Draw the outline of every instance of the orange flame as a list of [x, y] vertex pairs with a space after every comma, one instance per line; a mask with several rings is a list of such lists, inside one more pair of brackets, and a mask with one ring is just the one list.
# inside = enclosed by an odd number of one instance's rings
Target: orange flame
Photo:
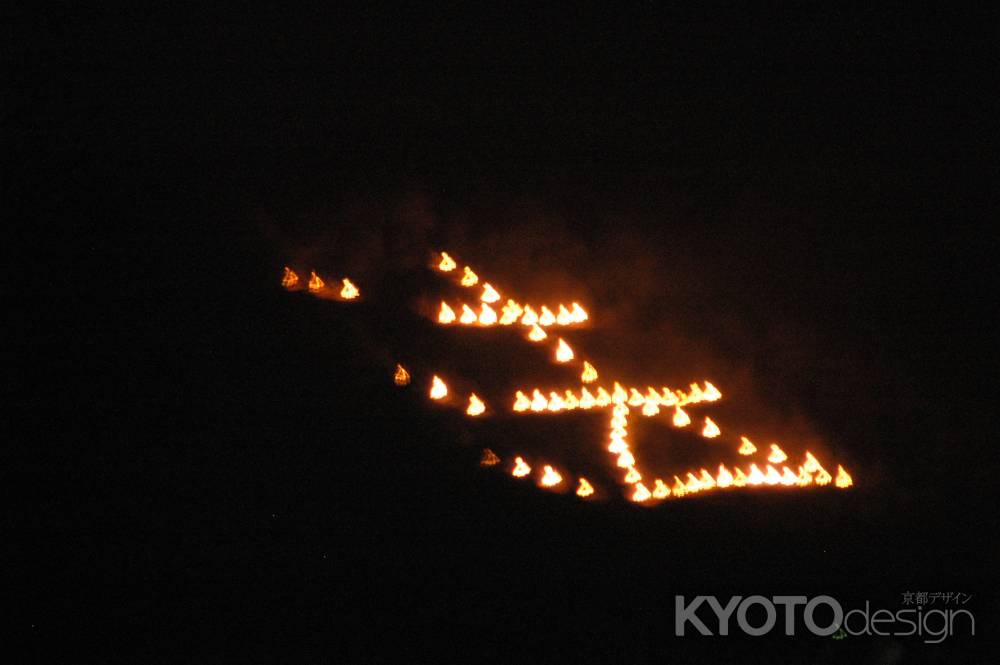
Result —
[[553, 469], [550, 465], [543, 466], [544, 472], [543, 476], [541, 480], [541, 485], [547, 487], [552, 487], [562, 482], [562, 478], [560, 474]]
[[541, 341], [547, 338], [547, 335], [543, 329], [536, 324], [532, 326], [532, 329], [528, 336], [529, 340], [536, 342]]
[[598, 373], [592, 364], [585, 360], [583, 364], [584, 369], [581, 375], [581, 380], [585, 383], [593, 383], [598, 377]]
[[457, 266], [456, 262], [450, 256], [447, 252], [441, 252], [441, 260], [437, 267], [443, 272], [449, 272], [455, 269]]
[[521, 315], [522, 309], [514, 300], [509, 299], [502, 309], [502, 315], [500, 319], [500, 325], [510, 325], [516, 322]]
[[459, 320], [462, 324], [469, 325], [476, 323], [478, 321], [478, 317], [474, 310], [473, 310], [466, 304], [462, 304], [462, 314]]
[[467, 408], [466, 413], [471, 416], [478, 416], [485, 412], [485, 404], [477, 397], [475, 393], [470, 393], [469, 404]]
[[672, 421], [675, 427], [684, 427], [690, 424], [690, 418], [686, 412], [679, 406], [676, 406]]
[[572, 324], [574, 321], [572, 314], [569, 312], [564, 305], [560, 304], [558, 307], [558, 313], [556, 317], [557, 323], [561, 326], [566, 326]]
[[767, 459], [773, 464], [781, 464], [787, 460], [787, 456], [781, 448], [776, 444], [770, 444], [770, 452]]
[[480, 466], [494, 466], [500, 462], [500, 459], [490, 448], [484, 449], [482, 457], [480, 461]]
[[719, 464], [719, 472], [716, 478], [717, 487], [724, 488], [731, 486], [734, 482], [733, 474], [723, 465]]
[[640, 482], [635, 485], [635, 490], [631, 498], [635, 502], [641, 503], [647, 501], [651, 496], [651, 494], [647, 488]]
[[313, 292], [316, 292], [320, 290], [325, 287], [325, 282], [314, 272], [316, 271], [311, 271], [311, 275], [308, 284], [308, 289]]
[[461, 278], [460, 283], [462, 286], [469, 287], [474, 286], [478, 281], [478, 276], [472, 271], [470, 267], [466, 266], [464, 269], [463, 277]]
[[585, 409], [591, 409], [595, 404], [595, 400], [593, 395], [585, 387], [581, 389], [581, 395], [579, 399], [579, 404], [580, 408]]
[[702, 436], [709, 438], [713, 438], [718, 437], [721, 433], [719, 428], [707, 415], [705, 418], [705, 423], [702, 432]]
[[571, 314], [575, 323], [581, 323], [588, 319], [588, 315], [586, 311], [577, 303], [573, 301], [571, 308]]
[[531, 467], [525, 463], [523, 459], [518, 455], [515, 459], [515, 465], [512, 474], [515, 477], [524, 477], [531, 473]]
[[481, 325], [485, 325], [487, 326], [495, 324], [497, 321], [497, 317], [496, 313], [488, 304], [484, 302], [481, 307], [481, 311], [478, 320]]
[[741, 437], [741, 444], [738, 450], [739, 454], [747, 456], [754, 454], [757, 450], [756, 446], [746, 437]]
[[532, 400], [530, 407], [532, 411], [539, 412], [545, 410], [548, 405], [548, 401], [538, 389], [534, 389]]
[[483, 283], [483, 292], [481, 296], [481, 300], [486, 303], [496, 303], [500, 298], [500, 294], [488, 283]]
[[562, 338], [559, 338], [557, 351], [556, 352], [556, 358], [557, 362], [564, 363], [574, 359], [574, 352], [566, 343]]
[[843, 488], [847, 488], [853, 485], [853, 479], [845, 469], [840, 465], [838, 465], [835, 483], [836, 487], [843, 489]]
[[531, 405], [529, 398], [521, 391], [516, 391], [515, 400], [513, 408], [514, 412], [522, 412], [528, 410]]
[[630, 467], [625, 477], [625, 482], [629, 484], [633, 484], [639, 482], [642, 478], [641, 474], [633, 467]]
[[523, 309], [523, 315], [521, 319], [521, 324], [527, 327], [535, 326], [538, 322], [538, 317], [537, 315], [530, 305], [525, 305]]
[[632, 467], [635, 463], [635, 458], [628, 450], [624, 450], [619, 456], [616, 463], [618, 467], [623, 468], [628, 468]]
[[397, 386], [404, 386], [410, 384], [410, 374], [401, 364], [397, 364], [395, 373], [394, 374], [394, 381]]
[[442, 399], [448, 395], [448, 389], [446, 385], [438, 376], [434, 375], [432, 378], [432, 386], [430, 392], [431, 399], [438, 400]]
[[285, 266], [283, 276], [281, 282], [282, 286], [287, 289], [291, 289], [297, 285], [299, 281], [298, 275], [293, 271], [289, 267]]
[[443, 324], [449, 324], [455, 321], [456, 317], [455, 312], [446, 303], [442, 301], [440, 310], [438, 316], [438, 321]]
[[343, 287], [340, 293], [341, 297], [346, 300], [356, 299], [360, 294], [358, 288], [346, 277], [342, 279]]
[[814, 479], [815, 484], [822, 486], [824, 486], [830, 483], [832, 479], [831, 475], [824, 468], [820, 467], [819, 471], [815, 474]]
[[712, 383], [705, 381], [705, 389], [703, 393], [703, 398], [707, 401], [716, 401], [722, 397], [721, 393]]
[[670, 490], [663, 480], [657, 478], [654, 482], [654, 489], [652, 494], [654, 498], [659, 499], [667, 498], [670, 494]]
[[539, 325], [544, 326], [552, 326], [556, 321], [556, 317], [545, 305], [541, 305], [541, 313], [538, 320]]
[[576, 494], [581, 497], [586, 497], [590, 496], [595, 492], [592, 486], [585, 478], [581, 477], [579, 479], [579, 485]]

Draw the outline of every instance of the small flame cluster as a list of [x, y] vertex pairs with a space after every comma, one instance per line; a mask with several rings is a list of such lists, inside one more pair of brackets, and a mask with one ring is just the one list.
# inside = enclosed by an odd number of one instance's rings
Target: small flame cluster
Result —
[[[341, 278], [341, 286], [339, 290], [329, 287], [324, 279], [313, 270], [307, 282], [306, 287], [309, 293], [319, 296], [327, 296], [335, 294], [345, 301], [359, 298], [361, 290], [347, 277]], [[284, 288], [291, 291], [300, 289], [300, 279], [297, 273], [290, 268], [285, 266], [281, 284]]]
[[[776, 442], [766, 448], [766, 461], [748, 463], [744, 466], [719, 464], [716, 473], [704, 468], [686, 471], [665, 480], [659, 477], [645, 481], [628, 439], [628, 418], [633, 415], [653, 418], [662, 415], [675, 428], [687, 428], [693, 421], [685, 408], [719, 401], [723, 394], [709, 380], [690, 384], [687, 390], [664, 387], [625, 387], [616, 381], [609, 386], [595, 384], [601, 375], [589, 360], [579, 359], [581, 387], [552, 390], [533, 388], [515, 391], [511, 409], [514, 414], [552, 414], [576, 410], [610, 409], [610, 424], [606, 449], [615, 456], [615, 466], [623, 472], [622, 480], [631, 500], [641, 504], [735, 488], [799, 488], [830, 485], [843, 489], [853, 486], [853, 478], [839, 463], [833, 475], [807, 450], [800, 465], [787, 466], [788, 456]], [[588, 312], [579, 304], [531, 307], [510, 299], [500, 306], [501, 294], [490, 282], [482, 282], [472, 267], [464, 266], [457, 279], [462, 288], [481, 287], [478, 310], [465, 303], [451, 306], [442, 300], [436, 321], [441, 325], [490, 326], [520, 326], [528, 329], [527, 340], [540, 343], [549, 337], [544, 328], [577, 326], [589, 320]], [[525, 479], [535, 472], [539, 487], [556, 490], [564, 485], [564, 477], [552, 464], [540, 463], [535, 470], [520, 454], [515, 456], [509, 468], [512, 477]], [[564, 366], [579, 358], [563, 337], [556, 338], [552, 360]], [[436, 374], [431, 376], [428, 394], [433, 401], [450, 402], [448, 385]], [[705, 415], [699, 434], [710, 441], [729, 441], [720, 426]], [[474, 418], [488, 413], [487, 403], [473, 391], [466, 399], [465, 413]], [[758, 447], [746, 436], [738, 434], [736, 452], [745, 458], [758, 454]], [[598, 494], [588, 478], [578, 476], [575, 494], [584, 500]], [[442, 252], [435, 266], [442, 274], [458, 271], [458, 263], [446, 252]], [[299, 276], [286, 266], [281, 283], [288, 290], [299, 289]], [[361, 292], [345, 277], [339, 295], [344, 300], [356, 299]], [[307, 287], [311, 293], [320, 294], [327, 288], [324, 281], [312, 270]], [[396, 385], [407, 386], [412, 379], [409, 371], [397, 363], [393, 378]], [[485, 467], [499, 466], [502, 460], [491, 449], [484, 449], [480, 464]]]

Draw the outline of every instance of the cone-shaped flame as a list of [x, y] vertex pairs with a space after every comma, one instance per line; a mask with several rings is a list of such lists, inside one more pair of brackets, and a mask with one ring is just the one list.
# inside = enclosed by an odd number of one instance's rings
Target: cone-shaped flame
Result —
[[630, 467], [625, 477], [625, 482], [629, 484], [633, 484], [639, 482], [642, 478], [641, 474], [633, 467]]
[[558, 308], [558, 313], [556, 317], [556, 322], [561, 326], [566, 326], [572, 324], [574, 321], [572, 314], [569, 312], [564, 305], [560, 304]]
[[359, 289], [346, 277], [342, 279], [343, 288], [341, 289], [340, 296], [346, 300], [356, 299], [360, 294]]
[[741, 437], [741, 444], [738, 450], [739, 454], [747, 456], [754, 454], [757, 450], [756, 446], [746, 437]]
[[449, 324], [455, 321], [456, 317], [455, 312], [446, 303], [442, 301], [440, 310], [438, 316], [439, 323], [445, 324]]
[[485, 412], [485, 405], [478, 397], [475, 393], [471, 393], [469, 399], [469, 404], [467, 408], [466, 413], [471, 416], [478, 416]]
[[538, 316], [529, 304], [523, 307], [523, 314], [521, 318], [521, 324], [527, 327], [535, 326], [538, 322]]
[[545, 465], [543, 468], [544, 472], [541, 481], [541, 485], [547, 487], [552, 487], [562, 482], [562, 478], [560, 474], [553, 469], [550, 465]]
[[475, 311], [466, 304], [462, 304], [462, 314], [459, 320], [463, 325], [470, 325], [478, 321], [478, 317]]
[[466, 266], [464, 269], [463, 275], [460, 281], [461, 286], [469, 287], [474, 286], [478, 281], [478, 276], [472, 271], [470, 267]]
[[781, 448], [776, 444], [770, 444], [770, 452], [767, 459], [771, 464], [781, 464], [787, 460], [787, 456]]
[[544, 326], [551, 326], [556, 323], [556, 317], [545, 305], [541, 305], [541, 313], [538, 320], [539, 325]]
[[785, 486], [792, 486], [797, 484], [798, 480], [797, 475], [789, 468], [786, 466], [782, 468], [781, 479], [781, 484]]
[[494, 466], [500, 462], [500, 459], [490, 448], [484, 449], [482, 457], [480, 461], [480, 466]]
[[571, 312], [574, 322], [578, 323], [582, 323], [588, 319], [588, 315], [586, 311], [577, 303], [573, 301], [571, 308]]
[[495, 303], [500, 299], [500, 295], [488, 282], [483, 284], [483, 292], [481, 296], [481, 301], [488, 303]]
[[529, 398], [521, 391], [516, 391], [515, 402], [513, 408], [514, 412], [522, 412], [528, 410], [531, 405]]
[[502, 315], [500, 319], [500, 325], [511, 325], [516, 322], [521, 315], [522, 309], [514, 300], [509, 299], [502, 309]]
[[647, 488], [640, 482], [635, 485], [635, 489], [631, 497], [632, 501], [640, 503], [647, 501], [651, 496], [651, 494]]
[[737, 466], [734, 470], [733, 479], [732, 483], [734, 487], [744, 487], [747, 483], [747, 478], [743, 471], [739, 468]]
[[397, 363], [394, 375], [394, 381], [397, 386], [404, 386], [410, 383], [410, 373], [401, 365]]
[[547, 333], [540, 327], [537, 324], [532, 326], [532, 328], [528, 336], [529, 340], [536, 342], [542, 341], [547, 338]]
[[299, 281], [298, 275], [287, 266], [284, 269], [284, 273], [281, 282], [282, 286], [288, 289], [295, 287]]
[[495, 311], [488, 304], [484, 302], [481, 307], [481, 311], [478, 320], [481, 325], [489, 326], [497, 323], [497, 316]]
[[716, 401], [722, 397], [721, 393], [712, 383], [705, 381], [705, 389], [703, 393], [703, 398], [707, 401]]
[[590, 496], [595, 492], [592, 486], [585, 478], [581, 477], [579, 479], [579, 485], [576, 491], [576, 494], [581, 497], [586, 497]]
[[755, 464], [750, 464], [750, 472], [747, 478], [747, 484], [756, 486], [764, 483], [765, 476]]
[[838, 465], [835, 483], [836, 487], [844, 489], [853, 485], [853, 479], [845, 469], [840, 465]]
[[564, 400], [566, 408], [570, 410], [578, 408], [579, 402], [574, 393], [570, 390], [566, 390]]
[[512, 471], [512, 475], [515, 477], [524, 477], [531, 473], [531, 467], [525, 463], [523, 459], [518, 455], [515, 459], [515, 465]]
[[616, 404], [624, 404], [627, 400], [627, 394], [621, 385], [616, 381], [613, 388], [612, 398], [612, 402]]
[[565, 404], [561, 396], [558, 393], [554, 392], [550, 392], [548, 403], [548, 410], [552, 412], [559, 412], [565, 408]]
[[430, 392], [431, 399], [438, 400], [442, 399], [448, 395], [448, 389], [446, 385], [437, 375], [432, 377], [432, 386]]
[[592, 364], [585, 360], [583, 364], [584, 369], [581, 375], [581, 380], [585, 383], [593, 383], [598, 377], [598, 373]]
[[580, 408], [585, 409], [592, 409], [595, 405], [595, 398], [589, 391], [585, 386], [581, 389], [579, 402]]
[[815, 484], [822, 486], [824, 486], [830, 483], [832, 479], [831, 475], [824, 469], [821, 466], [816, 474], [815, 473], [814, 480]]
[[642, 409], [642, 413], [644, 416], [651, 417], [659, 413], [659, 408], [655, 401], [646, 401]]
[[605, 407], [611, 403], [611, 395], [602, 387], [598, 387], [596, 396], [595, 400], [595, 404], [599, 407]]
[[804, 467], [805, 471], [812, 473], [817, 473], [821, 468], [821, 467], [818, 461], [808, 450], [805, 454], [806, 460]]
[[548, 402], [544, 395], [536, 388], [533, 392], [532, 401], [530, 407], [532, 411], [539, 412], [544, 410], [548, 407]]
[[718, 474], [716, 478], [716, 483], [718, 487], [723, 488], [733, 485], [734, 479], [731, 473], [724, 465], [720, 464]]
[[627, 402], [630, 406], [637, 407], [642, 406], [645, 402], [645, 397], [635, 388], [630, 388], [629, 393], [629, 397]]
[[765, 475], [765, 483], [769, 485], [775, 485], [781, 482], [781, 476], [775, 468], [769, 464], [766, 467], [767, 471]]
[[308, 284], [308, 289], [313, 292], [317, 292], [324, 288], [325, 282], [314, 272], [316, 271], [311, 271], [310, 278]]
[[800, 466], [798, 471], [797, 482], [797, 486], [806, 486], [812, 483], [812, 475], [808, 472], [807, 472], [803, 466]]
[[662, 499], [667, 498], [670, 494], [670, 489], [664, 482], [662, 479], [657, 478], [654, 482], [654, 489], [652, 493], [652, 496], [657, 499]]
[[702, 432], [702, 436], [709, 438], [714, 438], [719, 436], [721, 432], [719, 428], [707, 415], [705, 418], [705, 423]]
[[679, 406], [676, 406], [672, 421], [675, 427], [684, 427], [690, 424], [690, 418], [686, 412]]
[[438, 265], [438, 269], [444, 272], [449, 272], [455, 269], [457, 266], [456, 262], [450, 256], [447, 252], [441, 252], [441, 259]]
[[616, 463], [618, 467], [623, 468], [628, 468], [632, 467], [635, 463], [635, 458], [628, 450], [624, 450], [626, 451], [621, 452], [618, 458]]
[[556, 354], [556, 358], [557, 362], [564, 363], [574, 359], [574, 352], [562, 338], [559, 338]]

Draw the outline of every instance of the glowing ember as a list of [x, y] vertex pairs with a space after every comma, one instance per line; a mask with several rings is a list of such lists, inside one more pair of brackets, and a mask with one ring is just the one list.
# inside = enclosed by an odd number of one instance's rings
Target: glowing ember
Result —
[[775, 444], [770, 444], [770, 452], [767, 459], [773, 464], [781, 464], [787, 460], [787, 456], [779, 446]]
[[287, 289], [290, 289], [296, 286], [299, 282], [298, 275], [287, 266], [284, 269], [284, 273], [281, 282], [282, 286]]
[[448, 389], [446, 385], [437, 375], [432, 377], [432, 386], [430, 392], [431, 399], [438, 400], [442, 399], [448, 395]]
[[463, 286], [468, 287], [474, 286], [478, 281], [478, 276], [472, 271], [470, 267], [466, 266], [462, 277], [459, 283]]
[[485, 412], [485, 404], [472, 392], [469, 399], [469, 404], [467, 408], [466, 413], [471, 416], [478, 416]]
[[308, 289], [312, 292], [317, 292], [324, 288], [325, 282], [314, 272], [316, 271], [311, 271], [311, 275], [308, 284]]
[[438, 321], [443, 324], [449, 324], [455, 321], [456, 317], [455, 312], [446, 303], [442, 301], [440, 310], [438, 316]]
[[635, 502], [641, 503], [647, 501], [651, 496], [651, 494], [647, 488], [640, 482], [635, 485], [635, 490], [631, 498]]
[[581, 375], [581, 380], [585, 383], [593, 383], [598, 377], [598, 373], [592, 364], [585, 360], [583, 364], [584, 369]]
[[494, 466], [502, 460], [498, 457], [490, 448], [484, 449], [482, 457], [480, 461], [480, 466]]
[[835, 483], [836, 487], [844, 489], [853, 485], [853, 479], [845, 469], [840, 465], [838, 465]]
[[512, 475], [515, 477], [524, 477], [531, 473], [531, 467], [525, 463], [523, 459], [518, 455], [515, 459], [515, 465], [512, 471]]
[[557, 362], [564, 363], [574, 359], [574, 352], [562, 338], [559, 338], [556, 354], [556, 358]]
[[556, 485], [562, 482], [562, 478], [560, 474], [553, 469], [550, 465], [546, 465], [543, 467], [544, 473], [540, 482], [542, 486], [551, 487]]
[[449, 256], [447, 252], [441, 252], [441, 260], [437, 268], [443, 272], [449, 272], [455, 269], [457, 266], [456, 262]]
[[705, 423], [702, 432], [702, 436], [709, 438], [713, 438], [718, 437], [721, 433], [719, 428], [709, 417], [705, 417]]
[[496, 303], [500, 298], [500, 294], [488, 283], [483, 283], [483, 292], [480, 299], [486, 303]]
[[576, 491], [576, 494], [581, 497], [587, 497], [591, 496], [595, 492], [592, 486], [585, 478], [581, 477], [579, 480], [579, 485]]
[[410, 373], [401, 365], [397, 363], [394, 375], [394, 383], [398, 386], [404, 386], [410, 384]]
[[547, 338], [547, 335], [543, 329], [536, 324], [532, 326], [532, 329], [528, 336], [529, 340], [536, 342], [541, 341]]
[[343, 288], [341, 289], [340, 296], [344, 299], [349, 300], [357, 298], [360, 294], [358, 288], [346, 277], [342, 279]]
[[756, 446], [746, 437], [741, 437], [741, 444], [738, 450], [739, 454], [747, 456], [754, 454], [757, 450]]
[[690, 418], [686, 412], [679, 406], [675, 407], [675, 412], [672, 419], [673, 425], [676, 427], [684, 427], [691, 423]]

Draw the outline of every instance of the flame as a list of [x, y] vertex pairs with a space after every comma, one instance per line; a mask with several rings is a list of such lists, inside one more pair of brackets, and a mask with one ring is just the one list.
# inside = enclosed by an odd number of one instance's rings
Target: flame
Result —
[[575, 321], [570, 311], [563, 305], [561, 303], [558, 307], [558, 313], [556, 317], [557, 323], [561, 326], [566, 326], [571, 324]]
[[633, 467], [630, 467], [625, 477], [625, 482], [629, 484], [633, 484], [639, 482], [642, 478], [641, 474]]
[[510, 325], [516, 322], [521, 315], [523, 309], [514, 300], [509, 299], [502, 309], [502, 315], [500, 319], [500, 325]]
[[642, 409], [642, 414], [645, 416], [650, 417], [655, 415], [659, 413], [659, 408], [655, 401], [646, 401]]
[[853, 479], [845, 469], [840, 465], [838, 465], [835, 483], [836, 487], [841, 488], [847, 488], [853, 485]]
[[313, 292], [316, 292], [324, 288], [325, 282], [314, 272], [316, 271], [311, 271], [310, 278], [308, 284], [308, 289]]
[[579, 485], [576, 494], [581, 497], [586, 497], [590, 496], [595, 492], [592, 486], [585, 478], [581, 477], [579, 479]]
[[781, 484], [785, 486], [792, 486], [797, 484], [798, 480], [797, 474], [791, 471], [791, 469], [786, 466], [782, 468], [781, 480]]
[[410, 373], [401, 365], [397, 363], [394, 375], [394, 381], [397, 386], [404, 386], [410, 383]]
[[480, 461], [480, 466], [494, 466], [500, 462], [500, 459], [490, 448], [484, 449], [482, 457]]
[[562, 338], [559, 338], [557, 351], [556, 352], [556, 358], [557, 362], [564, 363], [573, 359], [574, 355], [573, 351]]
[[487, 326], [495, 324], [497, 321], [497, 317], [496, 313], [488, 304], [484, 302], [481, 307], [481, 311], [478, 320], [481, 325], [485, 325]]
[[463, 286], [468, 287], [474, 286], [478, 281], [478, 276], [472, 271], [470, 267], [466, 266], [462, 277], [459, 283]]
[[581, 380], [585, 383], [593, 383], [598, 377], [598, 373], [592, 364], [588, 361], [584, 361], [583, 364], [584, 369], [581, 375]]
[[624, 450], [619, 456], [616, 463], [618, 467], [623, 468], [628, 468], [632, 467], [635, 463], [635, 458], [628, 450]]
[[531, 467], [525, 463], [523, 459], [518, 455], [515, 459], [515, 465], [512, 474], [515, 477], [524, 477], [531, 473]]
[[360, 294], [359, 289], [346, 277], [342, 279], [343, 288], [341, 289], [340, 296], [344, 299], [349, 300], [357, 298]]
[[283, 276], [281, 282], [282, 286], [288, 289], [295, 287], [299, 281], [298, 275], [288, 267], [285, 265]]
[[676, 406], [672, 421], [675, 427], [684, 427], [690, 424], [690, 418], [686, 412], [679, 406]]
[[536, 324], [532, 326], [532, 329], [528, 336], [529, 340], [536, 342], [541, 341], [547, 338], [547, 335], [543, 329]]
[[664, 482], [662, 479], [657, 478], [654, 482], [654, 488], [652, 496], [657, 499], [662, 499], [667, 498], [670, 494], [670, 489]]
[[770, 451], [767, 460], [773, 464], [781, 464], [787, 460], [787, 456], [781, 448], [776, 444], [771, 443], [770, 446]]
[[716, 478], [716, 483], [718, 487], [723, 488], [729, 487], [734, 483], [734, 479], [731, 473], [724, 465], [720, 464], [718, 474]]
[[520, 390], [516, 392], [515, 401], [513, 408], [514, 412], [522, 412], [527, 410], [531, 407], [531, 402], [527, 396]]
[[635, 502], [641, 503], [647, 501], [651, 496], [651, 494], [647, 488], [640, 482], [635, 485], [635, 490], [631, 498]]
[[707, 381], [705, 383], [705, 389], [703, 393], [703, 396], [706, 401], [716, 401], [722, 397], [721, 393], [714, 385]]
[[709, 438], [714, 438], [719, 436], [721, 432], [719, 428], [707, 415], [705, 418], [705, 423], [702, 432], [702, 436]]
[[564, 399], [565, 405], [567, 409], [571, 410], [575, 409], [579, 407], [579, 402], [574, 393], [570, 390], [566, 390]]
[[741, 444], [738, 450], [739, 454], [747, 456], [754, 454], [757, 450], [756, 446], [746, 437], [741, 437]]
[[498, 301], [501, 296], [488, 282], [483, 284], [483, 292], [480, 299], [484, 302], [489, 303], [494, 303]]
[[542, 486], [551, 487], [556, 485], [562, 482], [562, 476], [549, 465], [543, 466], [544, 472], [543, 476], [540, 482]]
[[756, 465], [757, 464], [750, 464], [750, 472], [747, 478], [747, 484], [752, 485], [760, 485], [764, 483], [765, 479], [764, 475]]
[[463, 304], [462, 307], [463, 312], [460, 318], [460, 322], [466, 325], [470, 325], [478, 321], [478, 317], [474, 310], [471, 309], [467, 304]]
[[544, 326], [551, 326], [556, 323], [556, 317], [545, 305], [541, 305], [541, 313], [538, 320], [539, 325]]
[[455, 269], [457, 266], [456, 262], [450, 256], [447, 252], [441, 252], [441, 260], [437, 267], [443, 272], [449, 272]]
[[449, 324], [455, 321], [456, 316], [454, 311], [442, 300], [440, 310], [438, 316], [438, 321], [443, 324]]
[[734, 470], [733, 479], [732, 483], [734, 487], [744, 487], [748, 481], [747, 477], [744, 473], [740, 468], [736, 467]]
[[438, 400], [442, 399], [448, 395], [448, 389], [446, 385], [438, 376], [434, 375], [432, 378], [432, 386], [430, 392], [431, 399]]
[[581, 323], [589, 318], [587, 313], [577, 302], [573, 302], [571, 306], [571, 314], [575, 323]]
[[593, 395], [588, 391], [586, 387], [581, 388], [581, 395], [579, 399], [579, 404], [580, 408], [585, 409], [590, 409], [594, 407], [595, 403], [595, 399]]
[[638, 390], [634, 388], [629, 388], [629, 398], [627, 402], [630, 406], [636, 407], [641, 406], [645, 403], [645, 398]]
[[467, 408], [466, 413], [471, 416], [478, 416], [485, 412], [485, 404], [477, 397], [475, 393], [470, 393], [469, 404]]
[[565, 408], [565, 403], [560, 395], [553, 391], [550, 394], [548, 402], [548, 410], [554, 412], [559, 412]]
[[804, 467], [800, 466], [799, 469], [797, 479], [797, 484], [800, 486], [806, 486], [812, 483], [813, 479], [811, 474], [806, 471]]
[[612, 401], [616, 404], [621, 404], [626, 402], [627, 398], [627, 394], [621, 385], [617, 382], [615, 382], [612, 395]]
[[814, 477], [814, 481], [816, 485], [824, 486], [830, 483], [832, 479], [831, 475], [824, 469], [821, 466], [819, 470]]
[[523, 315], [521, 319], [521, 324], [527, 327], [535, 326], [538, 322], [538, 317], [537, 315], [530, 305], [525, 305], [523, 309]]
[[597, 392], [595, 399], [595, 404], [599, 407], [605, 407], [611, 403], [611, 397], [609, 393], [602, 387], [598, 387]]
[[531, 410], [537, 412], [545, 410], [547, 408], [548, 402], [542, 393], [536, 388], [533, 392], [533, 398], [530, 406]]
[[805, 454], [806, 460], [804, 467], [805, 471], [812, 473], [816, 473], [822, 468], [817, 460], [808, 450]]
[[767, 470], [765, 477], [765, 483], [769, 485], [775, 485], [781, 482], [781, 476], [774, 467], [769, 464], [766, 466]]

